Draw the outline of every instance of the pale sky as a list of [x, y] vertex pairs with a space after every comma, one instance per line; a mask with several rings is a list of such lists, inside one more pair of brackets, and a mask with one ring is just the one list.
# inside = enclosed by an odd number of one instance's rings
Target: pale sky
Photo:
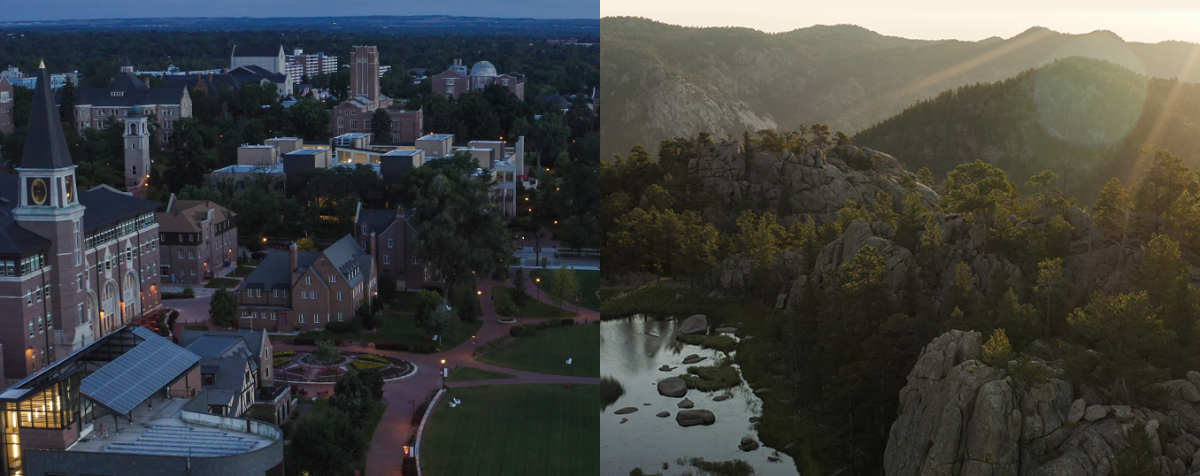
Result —
[[1193, 0], [1011, 0], [1000, 2], [952, 0], [735, 0], [601, 0], [601, 16], [638, 16], [672, 24], [690, 26], [733, 26], [748, 27], [768, 32], [783, 32], [814, 25], [855, 24], [885, 35], [916, 39], [956, 39], [974, 41], [995, 36], [1010, 38], [1036, 25], [1065, 33], [1085, 33], [1097, 30], [1111, 30], [1127, 41], [1154, 43], [1167, 40], [1177, 40], [1200, 43], [1200, 2]]

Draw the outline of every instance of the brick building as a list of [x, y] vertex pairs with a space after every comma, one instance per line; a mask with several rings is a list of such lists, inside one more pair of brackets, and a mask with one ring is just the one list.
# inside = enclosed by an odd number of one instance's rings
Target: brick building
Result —
[[212, 201], [204, 200], [177, 200], [172, 193], [165, 212], [155, 213], [155, 219], [159, 226], [160, 251], [159, 272], [163, 281], [173, 283], [200, 284], [212, 278], [221, 270], [236, 263], [237, 240], [238, 236], [236, 214]]
[[391, 209], [366, 209], [360, 204], [355, 216], [354, 236], [360, 248], [366, 251], [371, 257], [380, 277], [386, 276], [395, 280], [397, 289], [406, 290], [418, 290], [430, 287], [441, 287], [441, 281], [435, 270], [431, 270], [417, 258], [415, 253], [416, 231], [403, 208]]
[[329, 322], [351, 322], [357, 307], [375, 296], [377, 289], [377, 270], [370, 256], [360, 248], [350, 234], [320, 252], [300, 252], [294, 242], [286, 253], [270, 253], [234, 292], [239, 303], [241, 328], [260, 329], [276, 332], [297, 332], [323, 328]]
[[0, 344], [6, 381], [23, 377], [161, 307], [157, 262], [158, 227], [153, 214], [158, 204], [103, 185], [83, 192], [77, 189], [75, 170], [45, 71], [42, 67], [33, 102], [23, 155], [16, 175], [0, 173]]
[[525, 79], [523, 75], [514, 73], [498, 74], [495, 66], [487, 61], [480, 61], [473, 65], [469, 71], [462, 65], [461, 59], [455, 59], [451, 68], [432, 77], [431, 84], [433, 92], [456, 99], [463, 93], [469, 90], [480, 90], [491, 84], [497, 84], [507, 88], [520, 99], [524, 100], [524, 87]]
[[379, 84], [380, 70], [378, 53], [375, 46], [354, 46], [351, 54], [350, 67], [351, 78], [349, 99], [335, 107], [331, 117], [330, 130], [335, 137], [348, 133], [371, 133], [371, 121], [376, 110], [382, 108], [387, 111], [391, 119], [391, 143], [412, 143], [423, 134], [423, 113], [420, 109], [412, 111], [394, 103], [392, 99], [381, 93]]
[[[170, 133], [174, 130], [173, 124], [180, 119], [192, 116], [192, 103], [186, 88], [181, 86], [172, 86], [152, 88], [135, 75], [133, 66], [126, 62], [126, 66], [122, 66], [120, 74], [104, 88], [75, 88], [75, 115], [68, 121], [74, 123], [78, 133], [89, 127], [101, 129], [110, 118], [120, 120], [129, 115], [130, 108], [138, 107], [142, 114], [154, 117], [159, 130], [158, 139], [161, 144], [167, 145]], [[55, 99], [54, 104], [61, 104], [61, 93]]]

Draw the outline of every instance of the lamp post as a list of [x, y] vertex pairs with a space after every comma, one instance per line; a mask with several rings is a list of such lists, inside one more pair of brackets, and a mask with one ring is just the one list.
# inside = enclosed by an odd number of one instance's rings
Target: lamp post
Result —
[[474, 343], [474, 349], [476, 353], [478, 349], [476, 337], [475, 335], [472, 335], [473, 345]]
[[540, 295], [541, 291], [540, 286], [540, 277], [534, 279], [537, 284], [538, 285], [534, 286], [538, 288], [538, 300], [540, 300]]
[[442, 366], [441, 374], [442, 376], [442, 385], [443, 389], [446, 388], [446, 360], [441, 358], [440, 362]]

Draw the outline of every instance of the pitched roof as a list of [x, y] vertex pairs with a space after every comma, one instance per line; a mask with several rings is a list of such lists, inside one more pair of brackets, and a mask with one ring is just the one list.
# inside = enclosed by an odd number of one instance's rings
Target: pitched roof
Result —
[[[180, 105], [187, 93], [185, 85], [176, 85], [170, 84], [165, 87], [151, 88], [131, 73], [123, 73], [104, 88], [77, 88], [75, 94], [75, 105], [90, 105], [94, 107], [131, 107], [135, 105]], [[57, 103], [61, 103], [61, 93], [54, 98]]]
[[133, 65], [129, 59], [126, 55], [121, 65], [121, 67], [133, 67]]
[[364, 224], [368, 225], [368, 230], [380, 234], [394, 223], [397, 215], [395, 210], [387, 209], [372, 209], [362, 208], [359, 213], [356, 225], [360, 227]]
[[213, 221], [217, 223], [225, 221], [237, 215], [229, 210], [209, 200], [175, 200], [168, 211], [154, 214], [162, 232], [201, 232], [199, 224], [208, 217], [208, 211], [213, 209]]
[[282, 50], [282, 46], [273, 46], [253, 47], [245, 46], [239, 47], [235, 45], [232, 54], [233, 57], [277, 57]]
[[73, 166], [74, 164], [70, 156], [68, 146], [55, 102], [48, 71], [44, 67], [40, 69], [32, 106], [32, 111], [29, 122], [20, 167], [34, 169], [59, 169]]
[[[289, 289], [292, 283], [291, 278], [290, 260], [288, 252], [274, 252], [268, 254], [254, 271], [244, 279], [238, 289], [247, 289], [253, 287], [270, 290], [277, 287], [281, 289]], [[313, 264], [321, 252], [303, 252], [298, 252], [298, 268], [305, 268]]]
[[101, 185], [79, 193], [79, 203], [85, 206], [84, 225], [86, 230], [90, 230], [136, 217], [144, 213], [152, 212], [159, 207], [159, 202], [137, 198], [126, 192], [122, 192], [105, 185]]
[[236, 331], [189, 331], [185, 332], [181, 344], [186, 348], [192, 344], [205, 337], [232, 338], [243, 339], [249, 348], [252, 355], [257, 355], [262, 352], [263, 342], [267, 331], [260, 330], [240, 329]]
[[[370, 256], [366, 254], [352, 236], [348, 234], [322, 252], [330, 261], [333, 266], [340, 272], [345, 280], [352, 286], [357, 284], [370, 274], [373, 261]], [[358, 269], [358, 274], [353, 272]]]

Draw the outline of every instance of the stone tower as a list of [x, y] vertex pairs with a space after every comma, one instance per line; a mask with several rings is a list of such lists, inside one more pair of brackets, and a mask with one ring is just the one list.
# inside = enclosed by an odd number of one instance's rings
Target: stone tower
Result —
[[375, 46], [354, 46], [351, 54], [350, 65], [351, 80], [350, 89], [350, 97], [365, 96], [369, 100], [374, 101], [380, 98], [380, 88], [379, 55]]
[[141, 188], [149, 178], [150, 168], [150, 157], [149, 153], [150, 139], [147, 118], [142, 112], [139, 106], [130, 107], [128, 114], [124, 119], [125, 164], [124, 168], [125, 182], [127, 191], [134, 192]]
[[[22, 159], [18, 169], [20, 203], [13, 211], [14, 218], [21, 227], [49, 239], [50, 244], [45, 254], [45, 271], [38, 283], [49, 296], [35, 317], [46, 320], [46, 331], [35, 333], [24, 349], [28, 358], [40, 361], [41, 367], [71, 352], [76, 341], [91, 340], [92, 329], [84, 312], [85, 293], [78, 290], [81, 277], [86, 275], [87, 265], [84, 253], [84, 206], [79, 202], [75, 170], [51, 88], [50, 76], [43, 63], [39, 71]], [[30, 323], [7, 321], [8, 317], [3, 317], [0, 325], [24, 328]]]

